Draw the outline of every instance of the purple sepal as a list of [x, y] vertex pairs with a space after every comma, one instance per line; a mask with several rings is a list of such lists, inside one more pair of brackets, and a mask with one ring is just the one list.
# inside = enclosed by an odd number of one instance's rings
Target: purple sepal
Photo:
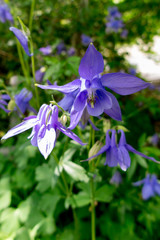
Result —
[[9, 30], [13, 32], [20, 43], [24, 50], [28, 56], [33, 56], [33, 53], [30, 54], [28, 46], [28, 40], [27, 36], [24, 35], [21, 30], [18, 29], [14, 27], [10, 27]]
[[90, 44], [86, 51], [85, 55], [84, 56], [81, 60], [79, 68], [79, 73], [81, 77], [85, 79], [92, 80], [94, 76], [95, 76], [103, 72], [104, 66], [103, 57], [100, 52], [98, 52], [95, 48], [93, 44]]
[[78, 79], [75, 80], [69, 83], [62, 86], [54, 85], [47, 85], [49, 86], [37, 84], [38, 87], [42, 89], [58, 90], [59, 91], [63, 93], [69, 93], [75, 90], [80, 87], [81, 83], [82, 82]]
[[148, 87], [150, 84], [146, 82], [145, 82], [139, 78], [138, 78], [135, 76], [118, 72], [120, 73], [111, 73], [103, 75], [101, 79], [102, 85], [109, 88], [115, 92], [121, 95], [128, 95], [139, 91], [143, 89]]

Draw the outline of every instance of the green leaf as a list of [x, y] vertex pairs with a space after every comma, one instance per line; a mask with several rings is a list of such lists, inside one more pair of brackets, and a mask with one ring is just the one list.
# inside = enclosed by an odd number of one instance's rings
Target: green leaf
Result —
[[86, 170], [82, 167], [77, 164], [76, 164], [73, 162], [67, 161], [69, 162], [65, 162], [63, 165], [63, 167], [66, 172], [70, 177], [76, 181], [81, 181], [88, 182], [89, 180], [88, 176], [86, 174]]
[[136, 155], [135, 160], [144, 168], [148, 168], [148, 165], [146, 160], [142, 157], [138, 155]]
[[73, 203], [73, 207], [82, 207], [87, 205], [91, 202], [91, 198], [89, 194], [85, 192], [80, 192], [76, 195], [73, 195], [73, 199], [74, 199]]
[[39, 182], [36, 188], [38, 190], [41, 192], [45, 192], [47, 189], [51, 187], [52, 188], [54, 187], [57, 181], [57, 177], [54, 173], [54, 170], [50, 168], [48, 164], [43, 164], [43, 165], [36, 168], [36, 180]]
[[8, 208], [4, 210], [3, 211], [1, 214], [0, 219], [1, 227], [1, 231], [7, 234], [9, 234], [17, 230], [18, 228], [19, 230], [20, 225], [18, 217], [19, 215], [18, 210], [17, 210], [13, 208]]
[[75, 240], [75, 231], [72, 229], [66, 229], [61, 233], [56, 235], [56, 240]]
[[114, 191], [116, 189], [113, 187], [108, 185], [104, 185], [101, 187], [97, 190], [96, 189], [95, 196], [95, 200], [102, 202], [110, 202], [112, 200]]
[[53, 234], [56, 230], [56, 226], [53, 218], [51, 217], [46, 217], [42, 222], [38, 230], [38, 234], [41, 234], [45, 236], [45, 235], [49, 235]]
[[60, 195], [59, 197], [56, 192], [55, 194], [53, 193], [54, 194], [48, 193], [47, 193], [43, 195], [39, 203], [39, 207], [47, 216], [52, 215], [53, 215], [54, 211], [55, 211], [56, 207], [57, 204], [60, 199]]
[[24, 227], [23, 227], [21, 228], [17, 231], [15, 238], [13, 239], [16, 240], [23, 240], [21, 239], [26, 240], [31, 240], [28, 230]]
[[72, 157], [76, 150], [77, 149], [72, 148], [70, 149], [68, 149], [61, 158], [59, 164], [59, 165], [55, 170], [55, 174], [58, 175], [59, 175], [62, 170], [64, 169], [67, 174], [73, 179], [76, 181], [81, 181], [88, 182], [89, 180], [88, 176], [86, 174], [86, 170], [81, 166], [71, 161]]
[[11, 201], [11, 193], [10, 189], [9, 178], [3, 178], [0, 182], [0, 210], [7, 208], [10, 205]]
[[28, 218], [29, 214], [31, 210], [31, 203], [29, 199], [26, 200], [20, 203], [18, 207], [19, 213], [19, 217], [21, 221], [21, 222], [25, 222]]
[[61, 68], [62, 66], [60, 62], [58, 62], [55, 64], [50, 66], [46, 71], [45, 75], [44, 76], [44, 80], [46, 80], [50, 78], [52, 75], [54, 79], [59, 78], [61, 74], [61, 72], [60, 74]]

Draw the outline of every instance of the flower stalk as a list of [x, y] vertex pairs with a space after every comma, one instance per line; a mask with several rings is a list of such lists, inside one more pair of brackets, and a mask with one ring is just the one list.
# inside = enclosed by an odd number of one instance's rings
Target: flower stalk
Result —
[[32, 25], [34, 13], [35, 4], [35, 0], [32, 0], [31, 8], [30, 12], [29, 25], [29, 29], [31, 33], [32, 30]]
[[[35, 71], [35, 66], [34, 55], [31, 56], [32, 68], [32, 73], [34, 81], [35, 85], [36, 84]], [[35, 86], [35, 91], [37, 107], [39, 108], [40, 105], [38, 91], [37, 86]], [[31, 52], [33, 53], [34, 51], [32, 39], [30, 39]]]

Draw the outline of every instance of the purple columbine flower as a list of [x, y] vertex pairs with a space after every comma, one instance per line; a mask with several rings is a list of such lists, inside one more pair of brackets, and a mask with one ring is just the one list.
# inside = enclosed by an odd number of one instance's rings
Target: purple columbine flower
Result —
[[[130, 167], [131, 162], [129, 154], [129, 152], [132, 152], [145, 158], [153, 161], [157, 163], [160, 163], [160, 162], [156, 161], [153, 157], [149, 157], [138, 151], [131, 146], [132, 145], [127, 144], [124, 131], [122, 130], [118, 130], [118, 133], [121, 133], [121, 138], [120, 136], [119, 144], [116, 144], [116, 131], [114, 130], [108, 130], [106, 134], [106, 145], [101, 148], [99, 152], [95, 155], [91, 157], [84, 161], [87, 161], [105, 152], [106, 152], [106, 158], [105, 165], [107, 165], [110, 167], [114, 167], [118, 165], [119, 165], [122, 170], [125, 171]], [[111, 131], [111, 139], [109, 134]]]
[[107, 29], [109, 32], [113, 32], [112, 31], [116, 33], [120, 30], [118, 29], [122, 29], [124, 26], [123, 22], [122, 21], [122, 20], [111, 18], [110, 18], [108, 22], [106, 24]]
[[28, 56], [33, 56], [33, 53], [30, 54], [28, 44], [28, 38], [25, 33], [24, 33], [20, 30], [14, 27], [11, 27], [9, 28], [11, 32], [12, 31], [20, 43], [24, 50]]
[[157, 146], [159, 141], [159, 137], [157, 133], [156, 133], [151, 137], [150, 142], [154, 145], [152, 146]]
[[45, 75], [46, 68], [44, 67], [42, 67], [36, 71], [35, 74], [35, 78], [38, 83], [42, 83], [44, 75]]
[[138, 186], [143, 185], [142, 192], [142, 198], [145, 200], [147, 200], [152, 197], [156, 195], [160, 196], [160, 183], [159, 183], [157, 178], [156, 175], [152, 174], [153, 175], [147, 174], [146, 178], [143, 179], [134, 183], [133, 182], [133, 186]]
[[66, 47], [64, 43], [62, 42], [58, 44], [56, 48], [57, 50], [57, 54], [59, 55], [63, 53], [64, 52], [66, 52]]
[[9, 113], [11, 111], [6, 108], [6, 107], [8, 104], [7, 100], [8, 101], [10, 101], [10, 99], [9, 95], [5, 94], [1, 94], [3, 95], [0, 95], [0, 108], [2, 109], [7, 113]]
[[83, 46], [88, 46], [92, 41], [92, 39], [88, 36], [84, 34], [82, 34], [81, 37], [81, 41]]
[[43, 55], [50, 55], [52, 53], [52, 49], [50, 45], [48, 45], [48, 46], [40, 48], [39, 51], [43, 53]]
[[74, 47], [70, 47], [67, 52], [68, 55], [71, 56], [75, 55], [76, 50], [75, 49]]
[[106, 87], [117, 93], [121, 95], [128, 95], [139, 91], [151, 85], [132, 75], [127, 74], [123, 73], [111, 73], [101, 76], [100, 73], [102, 73], [104, 68], [104, 64], [102, 55], [95, 48], [93, 44], [90, 44], [85, 54], [80, 63], [79, 72], [80, 78], [73, 81], [63, 86], [53, 85], [49, 85], [47, 86], [38, 84], [37, 86], [43, 89], [49, 89], [61, 91], [62, 93], [67, 94], [66, 100], [68, 105], [72, 102], [70, 98], [72, 96], [69, 94], [77, 92], [71, 109], [71, 122], [69, 128], [71, 129], [75, 128], [79, 121], [86, 107], [89, 115], [95, 116], [99, 116], [104, 112], [114, 119], [120, 121], [122, 120], [120, 107], [118, 102], [114, 95], [104, 89]]
[[7, 20], [11, 22], [12, 24], [13, 22], [13, 18], [10, 12], [10, 10], [7, 4], [6, 4], [2, 1], [0, 1], [0, 21], [3, 23], [5, 23]]
[[20, 93], [15, 95], [15, 102], [18, 108], [16, 108], [16, 109], [21, 111], [23, 114], [28, 110], [33, 112], [36, 113], [36, 110], [30, 106], [29, 102], [31, 99], [33, 95], [32, 94], [32, 93], [25, 88], [23, 88]]
[[136, 75], [136, 69], [134, 68], [129, 68], [129, 73], [132, 75]]
[[116, 6], [112, 7], [109, 7], [108, 10], [110, 16], [114, 18], [121, 18], [121, 14]]
[[4, 135], [2, 139], [6, 139], [21, 133], [31, 128], [33, 128], [31, 133], [28, 139], [31, 139], [31, 144], [34, 146], [38, 147], [39, 150], [46, 160], [54, 147], [56, 142], [57, 133], [58, 129], [60, 131], [75, 141], [82, 145], [85, 145], [76, 134], [75, 134], [62, 125], [58, 120], [58, 107], [56, 106], [49, 105], [43, 104], [40, 109], [37, 115], [38, 116], [32, 116], [25, 118], [23, 122], [11, 129]]
[[129, 30], [126, 29], [122, 30], [122, 31], [120, 36], [125, 39], [125, 37], [126, 39], [128, 35], [128, 31]]
[[111, 179], [110, 180], [111, 185], [112, 184], [119, 185], [122, 181], [122, 177], [119, 171], [116, 171], [113, 175]]

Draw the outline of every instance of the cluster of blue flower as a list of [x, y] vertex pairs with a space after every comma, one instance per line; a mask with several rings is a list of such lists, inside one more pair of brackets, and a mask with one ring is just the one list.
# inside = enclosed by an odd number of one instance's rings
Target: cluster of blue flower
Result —
[[106, 25], [106, 33], [111, 33], [113, 32], [118, 33], [119, 31], [122, 33], [120, 34], [122, 38], [126, 38], [128, 34], [128, 30], [124, 28], [125, 26], [121, 17], [122, 17], [122, 16], [117, 7], [110, 7], [108, 8], [109, 16], [106, 17], [107, 22]]
[[10, 10], [7, 4], [5, 4], [3, 0], [0, 0], [0, 20], [3, 24], [4, 23], [7, 21], [11, 22], [12, 24], [13, 22], [13, 18], [10, 12]]

